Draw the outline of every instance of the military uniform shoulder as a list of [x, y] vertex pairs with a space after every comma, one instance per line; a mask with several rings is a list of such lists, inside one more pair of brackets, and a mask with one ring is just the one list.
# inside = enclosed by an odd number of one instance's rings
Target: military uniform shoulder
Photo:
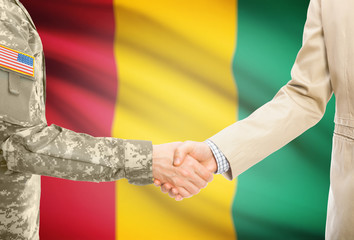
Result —
[[23, 6], [23, 5], [16, 1], [12, 0], [0, 0], [0, 45], [1, 45], [14, 50], [25, 53], [29, 55], [33, 55], [29, 43], [31, 36], [31, 32], [33, 28], [34, 30], [34, 25], [28, 13]]

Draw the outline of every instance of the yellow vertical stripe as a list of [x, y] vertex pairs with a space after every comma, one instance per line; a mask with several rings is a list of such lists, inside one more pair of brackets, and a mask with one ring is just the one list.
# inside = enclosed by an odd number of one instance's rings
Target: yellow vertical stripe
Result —
[[[235, 46], [236, 30], [236, 0], [212, 1], [198, 0], [190, 1], [134, 0], [114, 0], [114, 4], [117, 27], [115, 46], [115, 54], [118, 65], [119, 85], [113, 132], [113, 136], [122, 138], [151, 140], [156, 144], [173, 141], [195, 140], [203, 141], [236, 120], [236, 91], [231, 70], [231, 64]], [[219, 175], [198, 196], [178, 202], [161, 193], [159, 189], [153, 186], [138, 187], [128, 184], [125, 180], [117, 182], [117, 218], [117, 240], [156, 239], [235, 239], [231, 215], [231, 208], [236, 182], [229, 182]]]

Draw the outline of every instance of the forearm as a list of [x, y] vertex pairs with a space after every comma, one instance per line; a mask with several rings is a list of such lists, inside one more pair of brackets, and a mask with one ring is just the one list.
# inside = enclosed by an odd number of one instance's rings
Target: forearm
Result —
[[152, 146], [150, 142], [144, 141], [125, 140], [113, 138], [96, 138], [86, 134], [77, 133], [54, 125], [48, 126], [41, 124], [21, 131], [11, 135], [2, 145], [3, 156], [7, 162], [8, 169], [18, 172], [22, 172], [82, 181], [92, 181], [96, 182], [107, 181], [114, 181], [123, 178], [127, 178], [130, 183], [142, 185], [152, 183]]
[[243, 172], [269, 155], [282, 147], [311, 127], [315, 125], [321, 118], [324, 110], [319, 111], [309, 108], [304, 109], [299, 103], [293, 100], [283, 88], [274, 99], [257, 110], [246, 119], [239, 121], [216, 134], [211, 139], [224, 154], [230, 163], [231, 171], [225, 177], [232, 178], [236, 177]]

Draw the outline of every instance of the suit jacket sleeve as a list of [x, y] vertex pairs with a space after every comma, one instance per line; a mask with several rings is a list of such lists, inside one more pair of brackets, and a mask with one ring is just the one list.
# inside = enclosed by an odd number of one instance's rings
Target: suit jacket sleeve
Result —
[[321, 0], [311, 0], [304, 32], [303, 45], [299, 52], [291, 72], [292, 80], [282, 87], [273, 99], [258, 109], [247, 118], [236, 123], [226, 128], [215, 135], [211, 139], [225, 155], [229, 161], [231, 168], [225, 175], [227, 178], [232, 179], [283, 146], [314, 125], [321, 119], [325, 111], [326, 105], [332, 94], [332, 90], [327, 63], [326, 49], [324, 40], [321, 16]]

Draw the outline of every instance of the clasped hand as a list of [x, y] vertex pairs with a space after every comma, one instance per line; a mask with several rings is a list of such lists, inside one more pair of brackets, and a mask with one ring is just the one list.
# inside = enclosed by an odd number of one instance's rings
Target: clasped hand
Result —
[[216, 161], [210, 149], [206, 143], [202, 142], [197, 142], [187, 141], [183, 143], [178, 142], [156, 145], [153, 146], [153, 176], [155, 185], [161, 187], [162, 192], [168, 193], [173, 198], [179, 200], [190, 197], [200, 192], [201, 189], [206, 187], [208, 183], [213, 180], [213, 174], [217, 169]]

